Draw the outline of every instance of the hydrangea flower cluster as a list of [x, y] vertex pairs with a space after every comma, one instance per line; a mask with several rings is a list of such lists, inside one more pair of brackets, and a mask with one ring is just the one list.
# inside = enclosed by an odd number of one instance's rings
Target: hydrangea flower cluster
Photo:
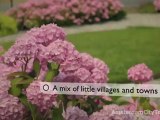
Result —
[[25, 63], [27, 63], [31, 60], [36, 57], [38, 53], [36, 52], [38, 52], [37, 49], [38, 49], [35, 43], [26, 41], [29, 40], [34, 40], [35, 38], [31, 36], [26, 35], [22, 38], [19, 38], [24, 40], [22, 41], [18, 41], [8, 50], [9, 51], [5, 53], [4, 62], [8, 64], [9, 65], [15, 66], [19, 66], [20, 64], [20, 66], [24, 65], [25, 67]]
[[78, 25], [86, 23], [91, 23], [98, 22], [109, 19], [111, 17], [117, 14], [121, 11], [123, 6], [120, 0], [92, 0], [92, 2], [90, 2], [90, 0], [44, 0], [39, 1], [37, 0], [28, 0], [28, 1], [20, 5], [16, 8], [14, 8], [8, 11], [8, 14], [12, 16], [17, 19], [17, 20], [22, 27], [22, 25], [26, 28], [30, 28], [34, 26], [39, 26], [43, 24], [46, 24], [54, 22], [60, 25], [76, 24]]
[[24, 116], [24, 106], [20, 103], [18, 98], [11, 95], [4, 96], [6, 97], [0, 95], [0, 100], [1, 98], [0, 105], [0, 119], [3, 120], [12, 120], [10, 119], [15, 120], [22, 120]]
[[3, 79], [5, 78], [0, 78], [0, 93], [1, 97], [7, 95], [8, 93], [8, 91], [10, 87], [10, 81]]
[[55, 103], [56, 99], [56, 96], [58, 95], [51, 95], [45, 94], [40, 91], [40, 81], [35, 81], [33, 82], [32, 82], [26, 90], [26, 95], [28, 99], [32, 104], [37, 105], [38, 109], [42, 112], [46, 111], [53, 107]]
[[20, 102], [18, 98], [8, 94], [8, 91], [11, 85], [10, 86], [10, 81], [9, 81], [4, 78], [0, 78], [0, 120], [10, 120], [12, 117], [12, 120], [22, 120], [24, 115], [24, 107]]
[[47, 58], [48, 61], [55, 61], [55, 62], [60, 64], [67, 60], [71, 55], [72, 57], [72, 53], [73, 54], [75, 50], [74, 45], [67, 41], [63, 41], [59, 39], [57, 40], [56, 41], [52, 43], [44, 49], [43, 48], [43, 52], [41, 52], [45, 54], [43, 54], [44, 56], [42, 57]]
[[[16, 62], [21, 63], [19, 62], [25, 63], [30, 60], [32, 62], [31, 60], [37, 58], [41, 60], [44, 64], [49, 61], [54, 62], [60, 64], [60, 73], [58, 77], [57, 76], [57, 81], [69, 82], [73, 82], [100, 83], [105, 83], [108, 79], [109, 68], [108, 67], [104, 62], [98, 59], [93, 57], [86, 53], [80, 53], [75, 49], [74, 45], [69, 42], [65, 39], [65, 35], [62, 29], [53, 24], [48, 24], [50, 25], [43, 26], [39, 28], [33, 28], [22, 37], [17, 40], [17, 41], [9, 50], [4, 56], [4, 62], [11, 64], [9, 63], [15, 64]], [[27, 68], [31, 68], [32, 64], [29, 66], [19, 64], [21, 66], [26, 66]], [[44, 32], [44, 35], [41, 33]], [[68, 80], [72, 80], [73, 81], [68, 81]], [[50, 36], [49, 38], [48, 40], [48, 36]]]
[[160, 11], [160, 0], [154, 0], [154, 5], [156, 10], [159, 11]]
[[2, 63], [0, 63], [0, 69], [1, 67], [0, 72], [0, 80], [3, 79], [7, 79], [7, 75], [8, 75], [13, 72], [15, 72], [19, 70], [17, 67], [12, 67]]
[[134, 82], [139, 82], [140, 83], [149, 81], [153, 79], [153, 74], [152, 70], [149, 69], [148, 66], [147, 66], [143, 63], [144, 64], [139, 64], [132, 67], [128, 70], [128, 79], [132, 80]]
[[3, 61], [9, 65], [16, 66], [20, 66], [25, 70], [32, 68], [32, 63], [35, 58], [40, 58], [38, 59], [43, 60], [42, 53], [43, 50], [47, 50], [45, 48], [51, 43], [57, 40], [61, 40], [61, 43], [64, 39], [65, 41], [65, 34], [63, 30], [59, 27], [53, 24], [48, 24], [48, 25], [40, 27], [41, 28], [34, 28], [32, 29], [23, 36], [17, 39], [16, 43], [3, 55]]
[[77, 107], [68, 107], [65, 112], [63, 116], [65, 119], [66, 120], [89, 120], [88, 116], [86, 112], [82, 110]]
[[134, 119], [133, 115], [129, 114], [117, 114], [115, 113], [114, 115], [114, 112], [123, 111], [125, 111], [125, 108], [123, 107], [121, 107], [117, 105], [112, 104], [114, 105], [107, 105], [103, 107], [103, 109], [98, 112], [94, 112], [89, 118], [89, 120], [134, 120]]
[[[48, 63], [58, 63], [59, 67], [59, 73], [55, 80], [59, 82], [63, 81], [64, 82], [70, 82], [103, 83], [107, 81], [108, 79], [109, 68], [107, 66], [104, 62], [98, 59], [93, 57], [86, 53], [81, 53], [76, 50], [73, 44], [66, 40], [65, 34], [63, 30], [54, 24], [49, 24], [38, 28], [34, 28], [29, 31], [23, 36], [17, 39], [14, 45], [2, 56], [2, 60], [0, 66], [1, 67], [0, 74], [1, 78], [6, 82], [0, 83], [0, 87], [2, 88], [6, 87], [5, 92], [0, 92], [0, 96], [8, 95], [6, 101], [13, 97], [13, 107], [17, 107], [16, 112], [12, 111], [8, 111], [8, 115], [13, 113], [16, 115], [12, 118], [17, 118], [17, 112], [21, 111], [20, 113], [24, 111], [19, 103], [18, 97], [14, 97], [8, 94], [8, 90], [10, 86], [9, 80], [7, 80], [7, 75], [13, 72], [21, 71], [26, 72], [28, 76], [32, 72], [33, 68], [34, 61], [38, 59], [41, 66], [40, 71], [40, 75], [36, 77], [33, 77], [33, 81], [22, 91], [24, 96], [25, 94], [28, 101], [37, 106], [40, 112], [45, 112], [50, 109], [57, 104], [56, 99], [57, 101], [57, 95], [52, 95], [44, 94], [40, 92], [40, 82], [45, 81], [44, 77], [49, 70]], [[79, 111], [78, 113], [83, 115], [82, 118], [86, 119], [87, 115], [88, 114], [77, 108], [73, 108], [68, 110], [74, 112], [74, 110]], [[12, 104], [12, 99], [10, 103], [2, 104], [4, 111], [10, 109], [7, 105]], [[71, 112], [67, 112], [67, 118], [70, 119], [69, 114]], [[5, 115], [4, 118], [8, 118]]]
[[96, 58], [94, 58], [88, 54], [86, 53], [77, 53], [76, 52], [75, 57], [71, 58], [71, 57], [67, 60], [61, 64], [60, 69], [60, 73], [56, 80], [56, 81], [67, 82], [73, 82], [90, 83], [106, 83], [108, 79], [109, 78], [105, 75], [108, 75], [109, 71], [109, 69], [107, 65], [102, 61]]
[[38, 44], [42, 44], [43, 46], [47, 46], [51, 43], [59, 39], [63, 41], [63, 39], [64, 41], [66, 36], [64, 30], [56, 25], [54, 24], [50, 24], [48, 25], [43, 25], [39, 28], [34, 28], [27, 32], [28, 35], [31, 36], [35, 37], [35, 39], [32, 39], [30, 42], [36, 43], [38, 46]]
[[13, 96], [8, 93], [9, 88], [10, 90], [11, 84], [9, 80], [7, 80], [7, 74], [8, 76], [11, 72], [15, 72], [19, 69], [12, 67], [11, 67], [2, 63], [1, 62], [3, 61], [0, 61], [0, 69], [1, 67], [0, 72], [0, 120], [10, 120], [12, 117], [12, 120], [22, 120], [24, 115], [24, 111], [25, 109], [24, 107], [20, 102], [18, 98]]

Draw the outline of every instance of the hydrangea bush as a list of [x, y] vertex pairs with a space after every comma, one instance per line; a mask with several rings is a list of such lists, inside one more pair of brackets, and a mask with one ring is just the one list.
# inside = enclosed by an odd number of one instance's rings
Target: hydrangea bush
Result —
[[42, 1], [36, 0], [28, 0], [28, 1], [20, 5], [19, 6], [8, 11], [8, 14], [16, 19], [21, 27], [24, 28], [31, 28], [35, 26], [39, 26], [43, 24], [53, 23], [53, 22], [59, 25], [69, 25], [73, 24], [80, 25], [86, 23], [93, 23], [102, 21], [107, 20], [112, 18], [116, 19], [120, 18], [119, 19], [125, 15], [123, 11], [122, 10], [123, 6], [120, 0], [92, 0], [92, 2], [89, 0], [40, 0]]
[[154, 0], [154, 5], [156, 10], [160, 12], [160, 0]]
[[[40, 82], [55, 82], [98, 83], [105, 83], [109, 80], [108, 76], [109, 72], [109, 68], [104, 62], [97, 58], [95, 58], [90, 55], [86, 53], [80, 53], [75, 47], [72, 43], [66, 40], [66, 36], [63, 29], [54, 24], [47, 24], [49, 25], [44, 25], [39, 28], [34, 28], [27, 32], [23, 36], [18, 38], [13, 46], [5, 53], [0, 57], [0, 120], [134, 120], [136, 116], [130, 115], [117, 115], [112, 114], [112, 111], [131, 110], [135, 111], [139, 109], [138, 105], [143, 109], [153, 109], [148, 98], [144, 98], [140, 100], [133, 98], [132, 103], [126, 102], [129, 103], [124, 105], [123, 101], [119, 102], [118, 98], [110, 98], [106, 96], [79, 96], [55, 95], [45, 94], [40, 91]], [[146, 66], [142, 63], [142, 67], [135, 67], [136, 71], [140, 72], [146, 71], [143, 73], [151, 73]], [[134, 74], [134, 72], [129, 73], [130, 75]], [[151, 77], [147, 77], [147, 81]], [[137, 116], [140, 117], [147, 117], [145, 116]], [[142, 78], [146, 78], [146, 77], [139, 77]], [[158, 119], [159, 116], [155, 117]]]
[[148, 68], [148, 66], [143, 63], [141, 64], [139, 64], [132, 67], [128, 70], [128, 79], [133, 80], [131, 81], [141, 83], [149, 81], [153, 79], [153, 74], [152, 70]]

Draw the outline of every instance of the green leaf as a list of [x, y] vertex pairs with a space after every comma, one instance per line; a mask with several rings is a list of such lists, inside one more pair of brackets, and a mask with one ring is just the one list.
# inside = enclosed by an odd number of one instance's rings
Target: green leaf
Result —
[[41, 68], [40, 61], [37, 59], [35, 59], [33, 63], [33, 68], [36, 74], [36, 76], [38, 76], [40, 72]]
[[109, 105], [114, 103], [113, 99], [112, 101], [107, 101], [101, 98], [100, 99], [105, 105]]
[[25, 105], [25, 106], [31, 114], [32, 120], [44, 120], [43, 117], [38, 110], [36, 106], [32, 104], [28, 101], [26, 96], [25, 95], [21, 95], [19, 98], [22, 104]]
[[30, 84], [31, 83], [33, 82], [33, 79], [29, 79], [27, 80], [22, 81], [18, 84], [23, 88], [27, 88]]
[[29, 104], [26, 96], [25, 95], [21, 95], [20, 97], [19, 95], [19, 98], [22, 104], [26, 106], [25, 107], [29, 109], [28, 103]]
[[48, 82], [52, 82], [53, 79], [55, 75], [56, 74], [52, 71], [48, 71], [45, 77], [45, 80]]
[[18, 87], [14, 86], [15, 87], [11, 87], [9, 91], [10, 95], [11, 93], [12, 95], [17, 97], [20, 96], [22, 90]]
[[32, 81], [33, 83], [33, 79], [34, 78], [30, 79], [17, 78], [13, 80], [11, 80], [11, 86], [14, 87], [24, 88], [28, 87], [28, 86]]
[[48, 63], [47, 66], [49, 70], [59, 69], [59, 64], [55, 63]]
[[48, 63], [47, 66], [49, 70], [48, 71], [46, 74], [45, 79], [47, 82], [52, 82], [52, 81], [54, 78], [55, 77], [59, 74], [59, 65], [55, 63]]
[[98, 106], [97, 105], [96, 103], [95, 105], [94, 99], [93, 99], [89, 97], [88, 98], [88, 104], [89, 102], [92, 107], [94, 111], [95, 110], [96, 110]]
[[141, 107], [144, 109], [142, 110], [153, 110], [153, 107], [146, 101], [142, 104], [141, 103]]
[[[58, 101], [63, 101], [63, 108], [66, 109], [68, 104], [68, 100], [69, 102], [67, 95], [58, 95], [57, 100]], [[72, 99], [72, 101], [73, 101], [73, 100]]]
[[113, 104], [122, 105], [124, 105], [129, 104], [129, 100], [123, 97], [122, 97], [118, 99], [113, 101]]
[[45, 79], [47, 82], [52, 82], [53, 78], [57, 76], [58, 72], [57, 74], [57, 71], [53, 70], [52, 71], [48, 71], [46, 74]]
[[17, 84], [20, 85], [29, 85], [32, 81], [33, 83], [33, 79], [29, 79], [21, 81]]
[[74, 99], [71, 101], [67, 102], [67, 106], [69, 107], [70, 106], [77, 106], [79, 103], [80, 102]]
[[140, 104], [144, 104], [142, 103], [147, 102], [149, 103], [149, 99], [144, 97], [140, 97], [142, 98], [139, 98]]
[[19, 84], [22, 80], [22, 78], [16, 78], [13, 80], [11, 80], [11, 86], [15, 86]]
[[17, 78], [21, 78], [20, 77], [24, 79], [27, 79], [32, 78], [25, 72], [14, 72], [10, 74], [6, 77], [10, 80]]
[[146, 97], [142, 98], [139, 99], [140, 103], [140, 107], [141, 107], [145, 110], [153, 110], [153, 109], [149, 102], [150, 102], [149, 98], [144, 98]]
[[126, 105], [130, 102], [126, 101], [122, 100], [123, 101], [119, 100], [115, 102], [117, 105]]
[[112, 96], [112, 100], [115, 101], [119, 99], [120, 98], [122, 97], [120, 96]]
[[9, 93], [13, 95], [18, 97], [19, 96], [22, 94], [22, 89], [27, 88], [25, 87], [29, 87], [27, 86], [34, 80], [32, 79], [24, 79], [20, 77], [21, 78], [16, 78], [13, 80], [11, 80], [11, 87], [9, 91]]
[[59, 108], [53, 108], [52, 111], [52, 119], [55, 120], [64, 120], [63, 115], [62, 117], [62, 112], [63, 112], [61, 107]]

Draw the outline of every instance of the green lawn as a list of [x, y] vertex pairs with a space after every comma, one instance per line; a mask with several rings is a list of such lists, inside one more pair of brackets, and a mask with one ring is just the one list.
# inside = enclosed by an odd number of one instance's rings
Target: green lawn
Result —
[[153, 4], [154, 3], [148, 3], [146, 4], [145, 4], [139, 7], [139, 9], [138, 9], [140, 13], [155, 13], [156, 12], [155, 7]]
[[128, 13], [157, 13], [154, 6], [152, 2], [151, 3], [147, 3], [142, 5], [138, 7], [125, 7], [124, 10]]
[[[160, 28], [158, 28], [136, 27], [138, 28], [130, 28], [122, 30], [105, 31], [101, 32], [82, 33], [78, 34], [70, 35], [69, 34], [68, 39], [74, 43], [78, 50], [82, 52], [87, 52], [94, 56], [99, 58], [105, 61], [108, 65], [110, 69], [110, 82], [127, 82], [127, 69], [133, 65], [140, 63], [145, 63], [156, 73], [160, 72]], [[9, 42], [1, 44], [7, 49], [10, 46], [11, 42]]]

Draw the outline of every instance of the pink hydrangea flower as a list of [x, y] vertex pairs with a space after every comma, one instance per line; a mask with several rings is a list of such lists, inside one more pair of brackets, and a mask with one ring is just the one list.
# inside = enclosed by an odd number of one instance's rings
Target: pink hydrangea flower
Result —
[[119, 112], [123, 112], [125, 110], [124, 107], [121, 107], [117, 105], [107, 105], [103, 107], [103, 109], [98, 112], [94, 112], [89, 118], [89, 120], [134, 120], [134, 119], [133, 115], [129, 114], [114, 114], [119, 111]]
[[19, 69], [16, 67], [11, 67], [2, 63], [0, 63], [0, 69], [1, 67], [0, 72], [0, 80], [3, 79], [7, 79], [7, 77], [10, 73], [17, 72]]
[[27, 98], [30, 102], [38, 107], [41, 112], [48, 110], [53, 107], [56, 102], [56, 96], [58, 95], [53, 95], [45, 94], [40, 91], [40, 81], [35, 81], [31, 83], [26, 90], [26, 94]]
[[160, 11], [160, 0], [154, 0], [154, 5], [156, 10], [159, 11]]
[[63, 62], [69, 57], [73, 54], [74, 50], [75, 50], [74, 45], [67, 41], [57, 40], [55, 41], [48, 46], [44, 50], [42, 54], [43, 54], [45, 58], [47, 58], [48, 61], [52, 61], [57, 63], [61, 63]]
[[60, 71], [66, 74], [71, 74], [77, 70], [81, 67], [81, 65], [79, 61], [79, 54], [81, 54], [77, 51], [76, 51], [71, 55], [73, 56], [70, 56], [67, 60], [62, 63], [60, 67]]
[[[65, 39], [65, 34], [63, 30], [59, 27], [54, 24], [48, 24], [48, 25], [40, 27], [41, 28], [34, 28], [32, 29], [23, 36], [17, 39], [16, 43], [3, 55], [3, 62], [9, 65], [16, 66], [18, 66], [22, 68], [22, 70], [28, 70], [28, 71], [32, 68], [33, 62], [33, 61], [35, 58], [39, 58], [41, 62], [41, 64], [44, 60], [41, 57], [48, 53], [53, 53], [55, 52], [54, 57], [57, 61], [61, 61], [67, 58], [65, 57], [71, 53], [74, 48], [74, 46], [70, 43], [66, 41], [64, 41]], [[68, 49], [68, 51], [64, 50], [67, 49]], [[52, 43], [52, 45], [48, 45]], [[42, 52], [45, 51], [45, 53]], [[53, 51], [54, 48], [54, 52]]]
[[46, 25], [43, 25], [39, 28], [34, 28], [27, 32], [28, 35], [30, 36], [30, 35], [36, 38], [30, 41], [37, 44], [43, 44], [41, 45], [47, 46], [51, 43], [57, 40], [63, 40], [61, 41], [65, 40], [66, 35], [65, 34], [64, 30], [56, 25], [54, 24], [50, 24]]
[[74, 74], [78, 79], [79, 77], [79, 80], [83, 83], [88, 82], [85, 80], [89, 79], [89, 78], [91, 74], [88, 70], [83, 68], [79, 68], [77, 71], [76, 70]]
[[8, 94], [8, 91], [11, 85], [10, 86], [10, 81], [2, 78], [0, 78], [0, 120], [21, 120], [23, 119], [24, 111], [25, 110], [23, 105], [20, 103], [18, 98]]
[[107, 65], [101, 60], [97, 58], [94, 58], [94, 66], [98, 69], [104, 72], [105, 73], [109, 74], [110, 71], [109, 70]]
[[[147, 120], [160, 120], [160, 114], [155, 114], [148, 117], [151, 118]], [[159, 111], [158, 109], [157, 111]], [[155, 113], [156, 113], [156, 112], [155, 111]]]
[[153, 74], [152, 70], [149, 69], [148, 66], [147, 66], [144, 64], [140, 64], [136, 65], [132, 67], [128, 70], [128, 79], [132, 80], [134, 82], [139, 82], [139, 83], [148, 81], [152, 80], [153, 76]]
[[0, 94], [0, 120], [23, 120], [24, 114], [24, 110], [25, 112], [24, 106], [20, 103], [18, 98], [11, 95], [9, 95], [5, 94], [5, 96], [2, 94]]
[[93, 70], [95, 63], [94, 65], [94, 60], [92, 56], [86, 53], [80, 53], [79, 56], [79, 62], [81, 62], [81, 66], [84, 67], [85, 67], [91, 70], [92, 68]]
[[96, 68], [92, 70], [91, 73], [92, 73], [90, 77], [90, 81], [92, 81], [94, 83], [106, 83], [108, 79], [105, 73], [104, 73], [100, 70]]
[[0, 78], [0, 94], [1, 96], [5, 96], [8, 95], [8, 91], [11, 85], [10, 86], [10, 81], [2, 78]]
[[82, 110], [77, 107], [68, 107], [66, 110], [66, 111], [63, 116], [64, 116], [64, 119], [67, 120], [89, 120], [88, 116], [86, 112]]
[[125, 109], [129, 111], [136, 111], [137, 110], [139, 105], [138, 101], [133, 101], [135, 102], [131, 103], [130, 104], [125, 106]]
[[[135, 120], [151, 120], [151, 117], [150, 116], [139, 114], [141, 115], [135, 115]], [[155, 118], [154, 120], [156, 120]]]
[[60, 72], [59, 76], [62, 74], [63, 74], [63, 77], [59, 77], [64, 79], [58, 80], [57, 81], [69, 82], [73, 82], [90, 83], [103, 83], [107, 82], [108, 78], [109, 69], [107, 65], [105, 63], [98, 59], [96, 59], [90, 56], [89, 54], [85, 53], [79, 53], [74, 56], [73, 59], [66, 60], [66, 61], [61, 64], [60, 68]]
[[31, 36], [25, 35], [21, 37], [20, 37], [12, 47], [3, 55], [4, 59], [4, 62], [10, 65], [20, 65], [20, 66], [25, 64], [36, 57], [38, 53], [38, 49], [36, 44], [32, 42], [27, 42], [30, 40], [34, 40], [35, 38]]

